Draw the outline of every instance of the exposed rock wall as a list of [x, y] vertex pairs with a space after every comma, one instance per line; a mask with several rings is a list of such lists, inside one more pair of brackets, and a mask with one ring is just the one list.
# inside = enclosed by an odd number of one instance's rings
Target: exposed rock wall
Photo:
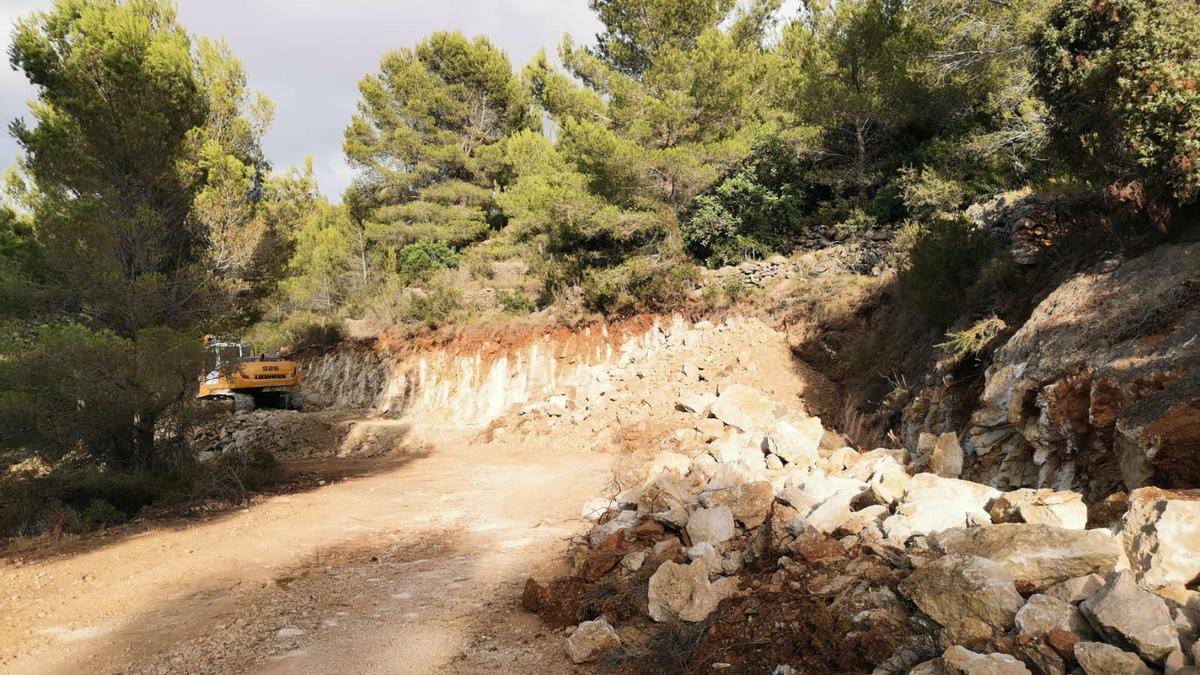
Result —
[[[1162, 245], [1131, 261], [1109, 261], [1070, 279], [1044, 298], [1024, 325], [996, 353], [986, 373], [984, 389], [961, 436], [966, 453], [966, 476], [1000, 487], [1038, 486], [1080, 490], [1093, 502], [1114, 491], [1151, 484], [1168, 487], [1200, 486], [1200, 243]], [[938, 406], [939, 392], [926, 391], [906, 410], [905, 437], [927, 430], [948, 418]]]
[[389, 417], [414, 416], [424, 421], [456, 426], [484, 426], [526, 403], [542, 401], [552, 394], [566, 394], [568, 398], [595, 398], [605, 391], [611, 368], [646, 360], [669, 346], [695, 338], [695, 331], [679, 316], [648, 323], [597, 324], [573, 331], [555, 328], [503, 343], [496, 339], [454, 341], [443, 346], [410, 349], [407, 353], [394, 353], [385, 348], [339, 350], [305, 362], [306, 398], [326, 407], [372, 409]]

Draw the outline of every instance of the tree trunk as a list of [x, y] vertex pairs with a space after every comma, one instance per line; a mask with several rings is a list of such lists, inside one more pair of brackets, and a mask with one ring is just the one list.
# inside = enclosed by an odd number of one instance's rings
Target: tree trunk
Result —
[[149, 411], [141, 410], [135, 416], [132, 443], [132, 456], [134, 465], [138, 468], [150, 468], [155, 460], [155, 431], [158, 414]]
[[860, 202], [865, 203], [866, 199], [867, 176], [866, 178], [867, 155], [865, 133], [866, 121], [860, 118], [857, 122], [855, 127], [856, 135], [856, 170], [857, 174], [858, 190]]

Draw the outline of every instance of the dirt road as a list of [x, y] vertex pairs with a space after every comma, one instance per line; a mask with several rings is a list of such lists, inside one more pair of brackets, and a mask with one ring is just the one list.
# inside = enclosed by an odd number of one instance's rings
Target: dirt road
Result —
[[278, 498], [204, 522], [153, 528], [107, 539], [89, 551], [8, 566], [0, 575], [0, 673], [274, 672], [560, 672], [570, 667], [561, 654], [561, 636], [547, 635], [538, 620], [517, 608], [521, 585], [531, 573], [547, 574], [563, 563], [564, 540], [579, 529], [580, 504], [603, 489], [611, 458], [549, 443], [536, 448], [449, 438], [420, 453], [381, 461], [373, 474]]

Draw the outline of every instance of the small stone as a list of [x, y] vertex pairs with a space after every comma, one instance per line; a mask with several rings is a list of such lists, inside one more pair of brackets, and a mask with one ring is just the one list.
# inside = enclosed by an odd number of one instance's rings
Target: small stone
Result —
[[648, 589], [648, 608], [651, 618], [659, 622], [679, 620], [691, 622], [702, 621], [714, 610], [721, 600], [737, 590], [737, 580], [731, 576], [710, 584], [708, 567], [704, 562], [694, 561], [687, 565], [666, 561], [650, 577]]
[[949, 648], [943, 653], [942, 660], [949, 673], [960, 673], [964, 675], [1031, 675], [1030, 671], [1023, 663], [1012, 656], [1006, 654], [994, 653], [985, 655], [973, 652], [961, 646], [956, 645]]
[[1075, 606], [1061, 600], [1043, 594], [1034, 594], [1016, 614], [1016, 623], [1021, 633], [1033, 636], [1043, 635], [1055, 628], [1067, 629], [1084, 640], [1094, 638], [1092, 630]]
[[705, 542], [717, 545], [729, 540], [736, 534], [736, 527], [733, 515], [729, 508], [722, 506], [718, 506], [711, 508], [704, 508], [696, 509], [688, 519], [686, 530], [693, 544]]
[[963, 468], [963, 451], [959, 443], [957, 436], [953, 431], [939, 435], [934, 443], [929, 462], [929, 470], [934, 473], [945, 478], [959, 478]]
[[581, 510], [581, 519], [594, 523], [599, 521], [601, 517], [613, 507], [613, 501], [606, 498], [594, 498], [585, 502]]
[[1046, 635], [1046, 642], [1059, 656], [1065, 660], [1069, 660], [1073, 658], [1075, 644], [1081, 641], [1075, 634], [1061, 628], [1052, 628]]
[[1074, 605], [1087, 599], [1106, 584], [1105, 577], [1098, 574], [1090, 574], [1085, 576], [1077, 577], [1063, 581], [1048, 588], [1044, 594]]
[[566, 652], [573, 663], [580, 664], [597, 660], [606, 653], [620, 647], [621, 641], [615, 629], [609, 624], [604, 617], [594, 620], [581, 623], [566, 641]]
[[1138, 655], [1105, 643], [1080, 641], [1075, 644], [1073, 653], [1076, 660], [1087, 675], [1154, 675], [1155, 671], [1146, 665]]
[[636, 572], [642, 567], [648, 555], [647, 550], [642, 550], [634, 551], [627, 554], [621, 559], [620, 563], [621, 567], [631, 572]]

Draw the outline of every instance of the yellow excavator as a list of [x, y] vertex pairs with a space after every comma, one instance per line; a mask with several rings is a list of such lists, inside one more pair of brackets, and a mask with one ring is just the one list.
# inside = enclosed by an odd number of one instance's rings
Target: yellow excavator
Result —
[[234, 411], [251, 411], [259, 407], [299, 410], [303, 409], [303, 395], [301, 391], [301, 371], [298, 363], [275, 356], [263, 354], [255, 356], [252, 345], [235, 338], [205, 336], [205, 362], [197, 396], [203, 400], [232, 400]]

